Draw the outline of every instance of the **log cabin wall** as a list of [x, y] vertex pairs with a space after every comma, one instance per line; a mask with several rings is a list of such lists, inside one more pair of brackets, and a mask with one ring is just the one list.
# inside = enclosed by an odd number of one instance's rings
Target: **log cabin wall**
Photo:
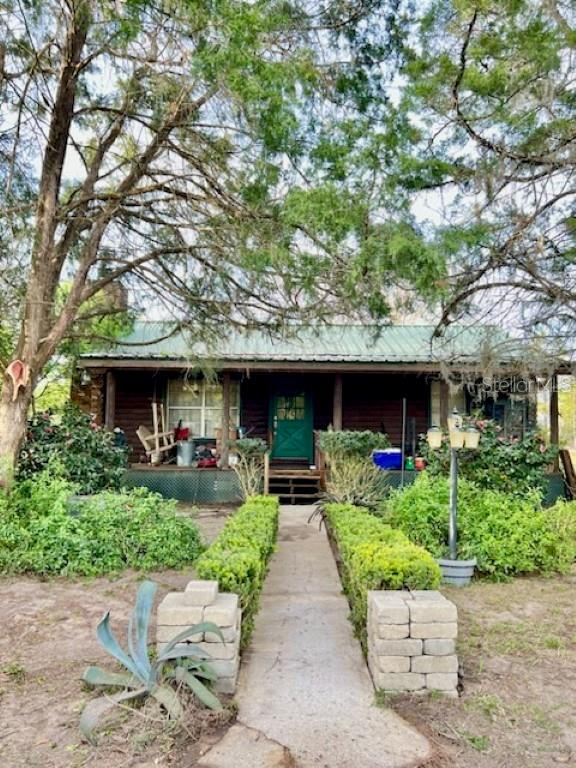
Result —
[[[407, 398], [407, 419], [415, 418], [416, 434], [425, 433], [429, 425], [430, 397], [430, 384], [424, 376], [393, 374], [368, 374], [344, 373], [342, 377], [343, 401], [343, 430], [385, 431], [390, 437], [392, 445], [401, 445], [402, 397]], [[291, 374], [255, 373], [241, 383], [241, 425], [250, 430], [250, 436], [268, 439], [269, 401], [272, 393], [283, 386], [300, 386], [312, 395], [314, 412], [314, 430], [325, 430], [332, 422], [333, 413], [334, 373]]]
[[369, 430], [385, 432], [389, 437], [392, 445], [400, 447], [402, 435], [402, 400], [405, 396], [407, 402], [407, 423], [414, 417], [416, 436], [427, 431], [429, 424], [430, 396], [430, 385], [425, 376], [394, 374], [344, 374], [343, 379], [343, 430]]
[[83, 381], [82, 377], [77, 373], [72, 380], [70, 396], [71, 401], [86, 413], [92, 414], [97, 424], [102, 425], [104, 417], [104, 393], [105, 375], [101, 373], [93, 373]]
[[[390, 437], [392, 445], [401, 444], [402, 398], [407, 397], [407, 418], [415, 418], [416, 434], [424, 433], [429, 425], [430, 385], [424, 375], [343, 373], [342, 378], [343, 400], [342, 427], [346, 430], [362, 430], [385, 431]], [[269, 438], [269, 404], [271, 395], [283, 386], [300, 387], [313, 395], [314, 430], [324, 430], [332, 423], [335, 373], [267, 373], [255, 372], [242, 377], [240, 393], [240, 425], [247, 429], [250, 437]], [[154, 398], [165, 400], [167, 378], [178, 376], [178, 372], [152, 371], [128, 371], [116, 370], [114, 424], [124, 430], [131, 451], [129, 462], [145, 460], [144, 451], [135, 431], [141, 423], [152, 428], [151, 404]], [[73, 393], [73, 398], [85, 411], [95, 410], [89, 406], [98, 405], [98, 412], [103, 411], [104, 381], [106, 376], [93, 374], [91, 383], [82, 392], [79, 387]]]
[[166, 384], [166, 375], [162, 373], [158, 374], [152, 371], [117, 371], [116, 376], [116, 395], [114, 425], [121, 428], [124, 432], [131, 451], [129, 458], [129, 462], [147, 461], [143, 447], [137, 435], [136, 431], [141, 424], [152, 430], [152, 410], [151, 405], [155, 396], [160, 400], [164, 399]]
[[260, 438], [264, 440], [268, 440], [268, 425], [270, 377], [266, 374], [247, 377], [240, 384], [240, 425], [246, 429], [250, 438]]

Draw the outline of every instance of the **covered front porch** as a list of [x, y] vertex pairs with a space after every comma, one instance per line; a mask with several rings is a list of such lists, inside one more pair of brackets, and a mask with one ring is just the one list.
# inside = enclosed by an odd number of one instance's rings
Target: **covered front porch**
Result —
[[415, 449], [419, 435], [428, 429], [432, 412], [444, 406], [434, 400], [442, 394], [425, 372], [333, 371], [275, 371], [225, 370], [210, 378], [181, 369], [173, 371], [141, 369], [131, 370], [111, 368], [105, 371], [91, 371], [73, 395], [75, 400], [89, 410], [109, 429], [119, 428], [123, 431], [130, 449], [130, 463], [136, 466], [149, 463], [137, 432], [140, 425], [152, 426], [152, 403], [162, 404], [167, 429], [186, 428], [190, 440], [218, 448], [220, 469], [229, 469], [229, 445], [222, 435], [255, 437], [266, 440], [272, 464], [299, 467], [317, 464], [316, 431], [331, 428], [337, 430], [369, 430], [387, 433], [392, 445], [401, 447], [404, 425], [404, 438], [411, 450]]
[[[402, 448], [404, 457], [416, 454], [419, 438], [432, 424], [443, 426], [453, 406], [464, 413], [482, 406], [487, 417], [500, 421], [507, 434], [521, 434], [535, 426], [535, 395], [516, 391], [493, 402], [474, 402], [474, 395], [468, 387], [458, 386], [457, 364], [452, 367], [452, 387], [443, 379], [428, 327], [386, 327], [376, 335], [368, 328], [337, 326], [317, 330], [302, 329], [300, 335], [272, 341], [260, 333], [233, 336], [217, 350], [199, 349], [191, 362], [194, 345], [177, 336], [163, 343], [153, 340], [162, 330], [145, 324], [135, 330], [126, 347], [82, 357], [71, 397], [108, 429], [122, 429], [129, 447], [129, 483], [146, 485], [174, 497], [204, 503], [237, 500], [237, 486], [231, 464], [230, 440], [240, 436], [265, 440], [270, 458], [270, 479], [284, 479], [289, 487], [297, 471], [315, 480], [321, 463], [315, 438], [319, 430], [368, 430], [386, 433], [393, 447]], [[139, 427], [153, 428], [152, 404], [163, 410], [166, 430], [184, 429], [196, 452], [192, 465], [177, 466], [175, 450], [165, 450], [160, 466], [153, 466], [137, 433]], [[550, 437], [558, 436], [558, 403], [554, 391], [550, 401]], [[466, 348], [451, 355], [466, 370], [467, 361], [475, 359]], [[200, 452], [215, 459], [203, 466], [196, 459]], [[402, 480], [410, 480], [410, 475], [403, 472]]]

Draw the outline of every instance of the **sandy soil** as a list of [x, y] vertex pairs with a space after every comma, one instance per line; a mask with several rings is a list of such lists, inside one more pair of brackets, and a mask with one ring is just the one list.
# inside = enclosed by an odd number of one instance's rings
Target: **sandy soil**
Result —
[[463, 696], [457, 701], [401, 697], [392, 702], [393, 707], [422, 730], [437, 746], [439, 755], [434, 768], [552, 768], [561, 765], [576, 766], [576, 576], [551, 579], [527, 578], [504, 584], [480, 583], [464, 590], [450, 589], [445, 592], [459, 607], [460, 633], [459, 652], [463, 675]]
[[[160, 714], [152, 704], [137, 714], [127, 712], [120, 718], [124, 720], [95, 749], [84, 743], [78, 730], [78, 719], [84, 703], [93, 693], [84, 687], [80, 678], [86, 667], [92, 663], [114, 670], [114, 662], [102, 649], [95, 635], [95, 629], [106, 609], [111, 611], [113, 628], [120, 642], [125, 644], [127, 621], [142, 574], [127, 572], [115, 580], [105, 578], [76, 580], [56, 579], [44, 581], [34, 578], [0, 578], [0, 767], [5, 768], [70, 768], [80, 766], [99, 768], [123, 768], [158, 764], [190, 767], [200, 749], [197, 740], [203, 730], [209, 743], [222, 722], [217, 718], [209, 718], [190, 707], [184, 728], [178, 733], [166, 733]], [[221, 528], [230, 510], [205, 509], [197, 510], [181, 504], [181, 513], [196, 516], [206, 541], [211, 541]], [[158, 602], [169, 591], [183, 588], [194, 575], [191, 569], [145, 574], [158, 583]]]
[[[463, 696], [457, 701], [400, 697], [391, 705], [432, 739], [439, 753], [434, 768], [553, 768], [559, 765], [576, 766], [576, 576], [551, 579], [520, 579], [507, 584], [478, 584], [468, 589], [448, 591], [460, 608], [460, 656], [463, 668]], [[80, 710], [92, 693], [84, 688], [79, 678], [88, 664], [113, 666], [95, 638], [95, 627], [105, 610], [111, 609], [113, 625], [121, 639], [125, 636], [126, 622], [141, 575], [128, 572], [118, 579], [64, 580], [43, 581], [31, 578], [0, 578], [0, 767], [5, 768], [151, 768], [155, 766], [193, 768], [199, 753], [221, 734], [223, 722], [206, 719], [190, 707], [184, 729], [169, 734], [153, 707], [121, 714], [121, 723], [107, 731], [96, 749], [83, 742], [77, 727]], [[191, 569], [146, 575], [159, 582], [159, 599], [169, 590], [182, 588], [194, 573]], [[198, 519], [209, 540], [218, 532], [226, 514], [204, 509]]]

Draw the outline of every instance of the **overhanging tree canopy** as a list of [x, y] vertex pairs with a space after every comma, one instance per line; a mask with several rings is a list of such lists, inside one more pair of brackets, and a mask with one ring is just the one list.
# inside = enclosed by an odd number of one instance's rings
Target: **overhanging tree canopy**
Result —
[[394, 49], [396, 29], [387, 22], [387, 2], [346, 3], [260, 2], [183, 0], [171, 3], [144, 0], [104, 3], [89, 0], [7, 1], [0, 19], [0, 77], [3, 99], [0, 148], [3, 220], [1, 233], [11, 241], [2, 285], [16, 338], [13, 353], [30, 370], [26, 386], [16, 389], [5, 374], [0, 405], [0, 456], [5, 472], [18, 453], [33, 385], [62, 342], [95, 327], [93, 320], [137, 306], [159, 313], [160, 306], [201, 333], [219, 332], [225, 324], [279, 323], [295, 315], [320, 318], [336, 311], [365, 311], [380, 317], [388, 314], [390, 288], [430, 293], [443, 267], [436, 251], [422, 249], [411, 223], [399, 214], [403, 203], [381, 179], [402, 141], [404, 120], [382, 96], [382, 51]]
[[573, 2], [556, 0], [455, 0], [419, 5], [406, 30], [401, 82], [402, 108], [414, 124], [416, 140], [399, 164], [399, 183], [410, 193], [439, 210], [429, 226], [440, 250], [447, 255], [450, 272], [441, 324], [464, 318], [485, 319], [522, 330], [526, 338], [536, 338], [557, 352], [573, 353], [576, 334], [576, 80], [576, 14]]

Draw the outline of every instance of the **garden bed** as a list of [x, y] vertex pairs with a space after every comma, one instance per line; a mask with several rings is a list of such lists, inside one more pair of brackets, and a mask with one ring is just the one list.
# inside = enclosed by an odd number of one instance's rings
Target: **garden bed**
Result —
[[563, 577], [518, 579], [506, 584], [478, 583], [467, 589], [443, 588], [443, 593], [459, 606], [459, 634], [458, 655], [463, 668], [463, 695], [457, 701], [401, 696], [386, 700], [401, 715], [416, 725], [431, 739], [439, 754], [433, 768], [551, 768], [556, 765], [576, 766], [576, 702], [573, 695], [576, 684], [576, 615], [573, 600], [576, 578], [575, 573]]
[[[135, 765], [170, 764], [171, 768], [192, 768], [203, 743], [217, 737], [226, 720], [220, 714], [187, 707], [184, 728], [172, 732], [153, 705], [136, 714], [128, 712], [113, 729], [103, 731], [98, 747], [92, 747], [82, 740], [77, 726], [84, 703], [94, 695], [82, 685], [81, 676], [87, 666], [94, 663], [109, 668], [110, 658], [97, 641], [95, 628], [105, 611], [109, 609], [120, 639], [124, 641], [128, 618], [142, 575], [129, 571], [115, 582], [104, 578], [74, 581], [60, 579], [44, 582], [30, 577], [9, 577], [0, 579], [0, 599], [3, 609], [3, 631], [0, 635], [0, 705], [2, 712], [0, 731], [0, 765], [12, 768], [118, 768]], [[159, 599], [169, 591], [182, 589], [194, 575], [191, 569], [148, 574], [159, 583]]]
[[[124, 768], [128, 766], [170, 762], [171, 768], [192, 768], [201, 749], [219, 737], [228, 717], [189, 707], [183, 729], [172, 733], [158, 719], [158, 713], [151, 706], [138, 715], [128, 713], [124, 722], [102, 736], [98, 747], [92, 747], [81, 740], [78, 724], [83, 704], [94, 695], [82, 685], [81, 676], [88, 665], [95, 663], [109, 668], [110, 659], [96, 638], [95, 629], [106, 610], [111, 610], [114, 627], [123, 642], [129, 615], [142, 574], [127, 570], [120, 578], [69, 579], [57, 578], [46, 581], [26, 576], [0, 577], [0, 599], [3, 609], [3, 631], [0, 635], [0, 706], [2, 713], [0, 728], [0, 765], [12, 768]], [[204, 538], [210, 542], [221, 530], [230, 510], [198, 509], [180, 505], [178, 513], [196, 518]], [[191, 567], [145, 574], [159, 584], [158, 601], [169, 591], [182, 590], [195, 575]]]

